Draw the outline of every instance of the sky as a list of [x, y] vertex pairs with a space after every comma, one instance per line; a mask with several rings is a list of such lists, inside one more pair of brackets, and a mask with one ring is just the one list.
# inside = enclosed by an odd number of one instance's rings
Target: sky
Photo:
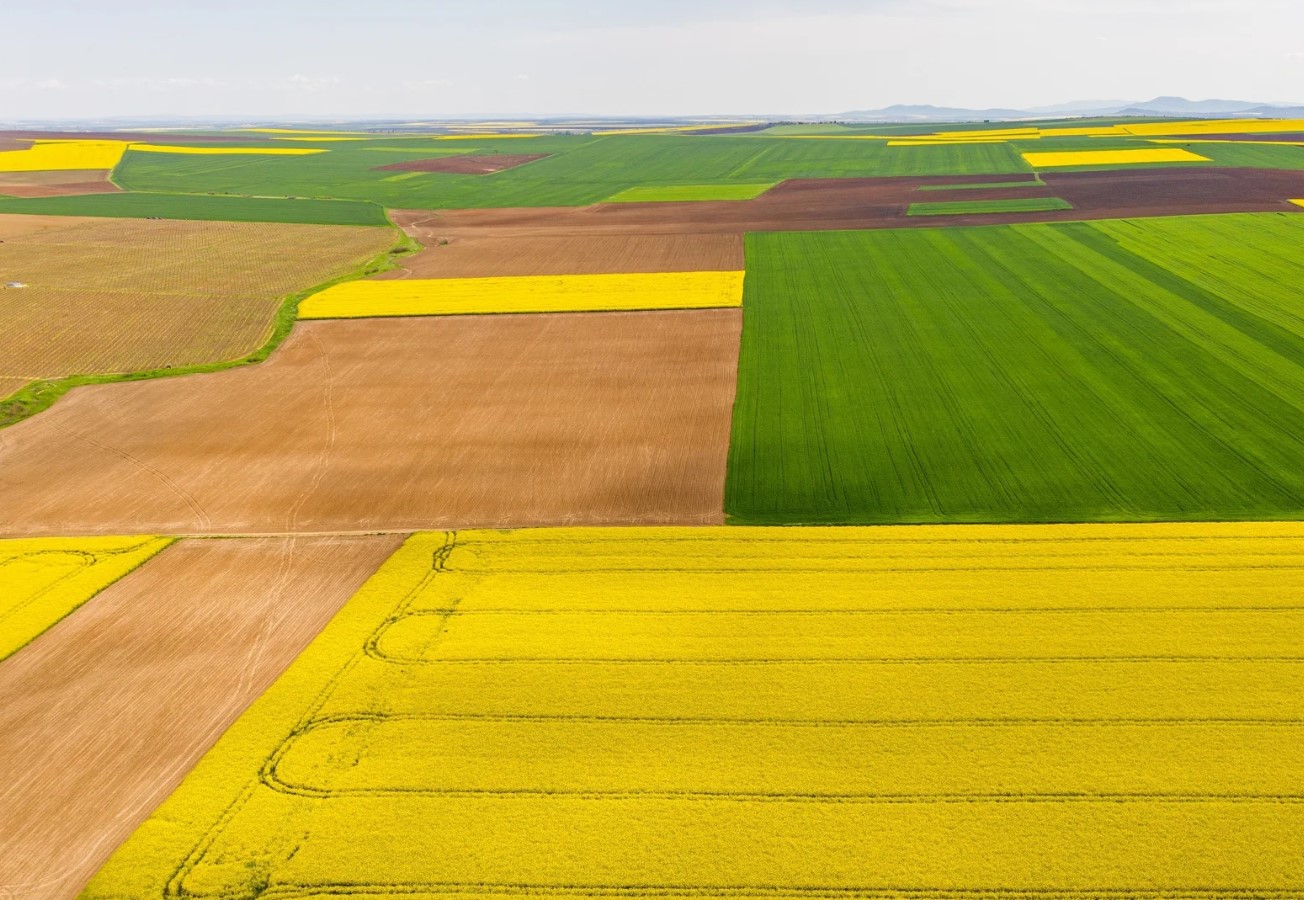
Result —
[[828, 115], [901, 103], [948, 106], [1026, 108], [1078, 100], [1143, 100], [1162, 95], [1274, 102], [1304, 101], [1304, 3], [1299, 0], [616, 0], [607, 3], [570, 0], [168, 0], [3, 0], [0, 9], [0, 121], [157, 116], [423, 118], [524, 115]]

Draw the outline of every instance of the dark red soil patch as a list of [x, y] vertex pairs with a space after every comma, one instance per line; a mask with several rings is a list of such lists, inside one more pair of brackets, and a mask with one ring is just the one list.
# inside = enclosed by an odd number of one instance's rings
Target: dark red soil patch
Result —
[[551, 154], [488, 154], [486, 155], [463, 155], [406, 161], [377, 167], [376, 171], [421, 172], [478, 175], [490, 174], [510, 169], [548, 157]]
[[[751, 201], [634, 204], [604, 204], [583, 208], [453, 210], [430, 214], [426, 233], [450, 241], [460, 237], [512, 237], [566, 234], [723, 234], [747, 232], [922, 227], [1240, 212], [1300, 211], [1287, 201], [1304, 196], [1304, 172], [1245, 168], [1187, 167], [1175, 169], [1144, 169], [1042, 174], [1046, 186], [965, 190], [952, 198], [947, 192], [919, 192], [924, 185], [989, 182], [971, 177], [790, 180]], [[1061, 197], [1075, 208], [1068, 210], [934, 217], [906, 217], [909, 205], [920, 201], [1022, 199], [1046, 196]]]

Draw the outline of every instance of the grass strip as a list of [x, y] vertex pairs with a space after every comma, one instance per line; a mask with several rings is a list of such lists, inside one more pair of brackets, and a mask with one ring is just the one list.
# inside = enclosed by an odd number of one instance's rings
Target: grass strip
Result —
[[908, 210], [908, 216], [928, 216], [1030, 212], [1073, 209], [1072, 205], [1060, 198], [1052, 197], [971, 201], [953, 201], [912, 203]]

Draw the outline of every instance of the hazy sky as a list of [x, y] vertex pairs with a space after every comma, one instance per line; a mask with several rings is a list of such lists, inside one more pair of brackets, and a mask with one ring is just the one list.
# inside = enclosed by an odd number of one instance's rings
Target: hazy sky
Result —
[[0, 0], [0, 119], [174, 114], [231, 116], [356, 115], [420, 117], [515, 114], [590, 114], [833, 113], [897, 103], [1023, 107], [1085, 99], [1144, 99], [1163, 94], [1271, 101], [1304, 100], [1304, 3], [1299, 0], [621, 0], [612, 3], [569, 0], [185, 0]]

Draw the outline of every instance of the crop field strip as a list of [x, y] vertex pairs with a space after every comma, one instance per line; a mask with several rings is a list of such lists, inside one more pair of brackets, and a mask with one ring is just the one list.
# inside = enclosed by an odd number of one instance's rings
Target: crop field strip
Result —
[[549, 524], [716, 524], [722, 522], [724, 480], [742, 315], [737, 308], [532, 316], [443, 316], [301, 322], [266, 363], [190, 377], [79, 387], [43, 413], [4, 430], [0, 453], [6, 500], [0, 507], [0, 535], [122, 534], [121, 523], [157, 522], [159, 534], [206, 534], [407, 530], [470, 523], [486, 526]]
[[1304, 275], [1293, 249], [1304, 232], [1304, 220], [1295, 215], [1246, 215], [922, 231], [767, 235], [749, 236], [747, 306], [725, 511], [738, 523], [1286, 519], [1304, 515], [1304, 480], [1294, 462], [1304, 451], [1304, 367], [1304, 314], [1294, 287]]
[[1035, 197], [1028, 198], [964, 201], [917, 202], [910, 205], [907, 212], [908, 216], [982, 215], [996, 213], [1025, 213], [1072, 209], [1072, 205], [1065, 200], [1055, 197]]
[[183, 540], [108, 588], [0, 665], [0, 759], [39, 759], [40, 765], [13, 765], [0, 792], [0, 821], [6, 823], [0, 845], [0, 895], [28, 900], [59, 900], [76, 895], [116, 846], [144, 821], [228, 726], [273, 681], [402, 540], [399, 536], [374, 536]]
[[[615, 204], [573, 209], [510, 209], [446, 210], [435, 213], [404, 212], [402, 222], [419, 221], [427, 246], [464, 239], [727, 234], [918, 227], [949, 227], [959, 224], [999, 224], [1004, 214], [971, 214], [941, 219], [906, 215], [910, 205], [921, 201], [921, 187], [970, 186], [965, 201], [1027, 199], [1031, 191], [1064, 199], [1074, 208], [1026, 214], [1037, 221], [1066, 221], [1239, 212], [1297, 211], [1288, 201], [1304, 192], [1304, 172], [1260, 169], [1179, 166], [1171, 168], [1143, 168], [1041, 173], [1041, 184], [1015, 187], [992, 186], [983, 183], [1008, 181], [1008, 176], [940, 176], [931, 178], [790, 180], [751, 201]], [[444, 247], [435, 246], [428, 253], [433, 257]]]
[[0, 377], [25, 382], [77, 374], [120, 373], [215, 363], [240, 358], [266, 342], [283, 297], [346, 274], [396, 243], [390, 230], [330, 226], [100, 219], [66, 220], [64, 227], [41, 227], [41, 218], [0, 216], [0, 270], [26, 287], [0, 291]]
[[[179, 791], [118, 851], [87, 889], [87, 898], [233, 897], [256, 887], [264, 897], [544, 894], [731, 896], [1295, 896], [1304, 888], [1295, 873], [1270, 864], [1289, 853], [1304, 816], [1304, 657], [1297, 652], [1303, 627], [1304, 526], [1293, 522], [1192, 525], [898, 527], [867, 529], [572, 529], [424, 534], [411, 538], [202, 761]], [[1226, 842], [1228, 826], [1254, 840]]]
[[145, 536], [0, 540], [0, 661], [11, 655], [115, 581], [139, 567], [171, 543], [170, 539]]
[[300, 319], [323, 319], [437, 315], [627, 311], [739, 307], [742, 303], [744, 271], [705, 272], [538, 276], [459, 279], [354, 281], [339, 284], [305, 299], [299, 306]]
[[775, 182], [757, 184], [685, 185], [644, 186], [627, 189], [608, 198], [605, 202], [679, 202], [733, 200], [747, 200], [754, 199], [775, 186]]

